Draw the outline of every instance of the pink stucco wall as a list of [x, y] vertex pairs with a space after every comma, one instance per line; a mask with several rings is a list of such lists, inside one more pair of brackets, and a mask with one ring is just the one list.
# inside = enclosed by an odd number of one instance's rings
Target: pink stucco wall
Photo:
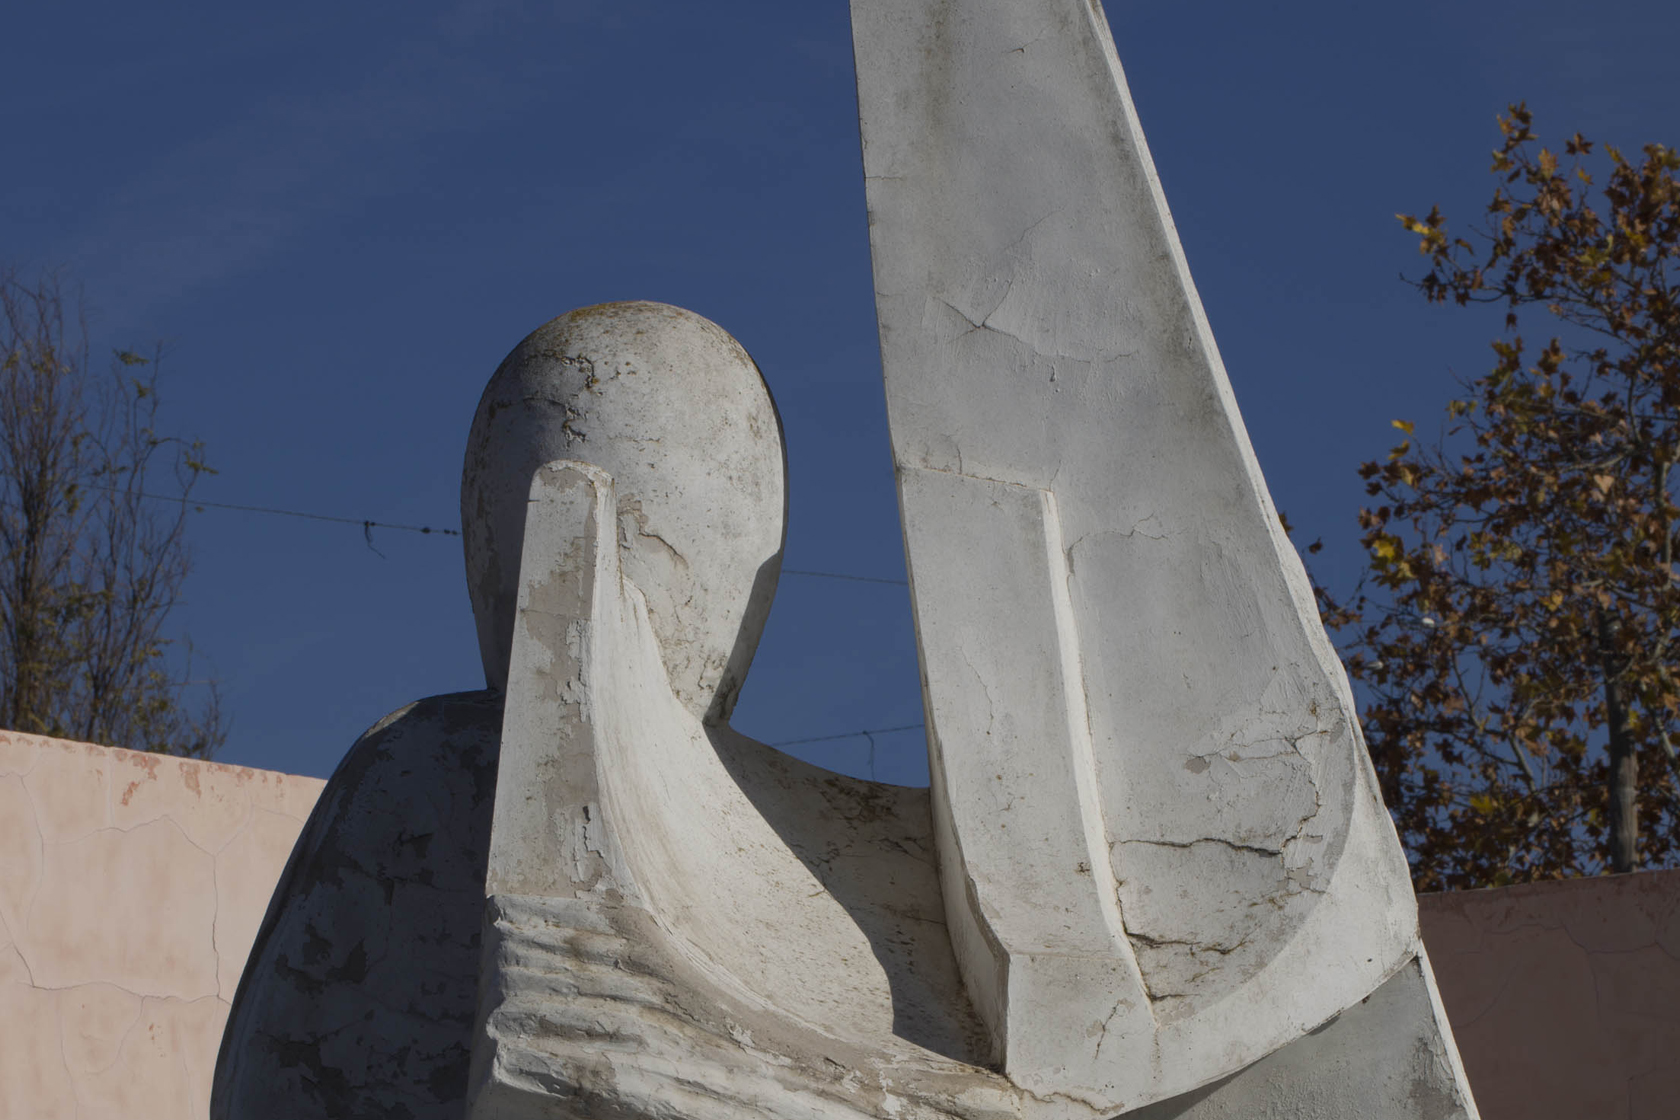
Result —
[[[319, 780], [0, 732], [0, 1120], [201, 1120], [229, 1001], [277, 877], [323, 784]], [[1484, 1120], [1674, 1120], [1680, 1116], [1680, 875], [1680, 870], [1420, 898], [1424, 937]]]
[[210, 1079], [229, 1003], [274, 885], [322, 784], [320, 780], [0, 732], [0, 1118], [7, 1120], [185, 1120], [207, 1116]]
[[1484, 1120], [1675, 1120], [1680, 1117], [1680, 871], [1664, 871], [1420, 897], [1423, 933], [1448, 1014]]

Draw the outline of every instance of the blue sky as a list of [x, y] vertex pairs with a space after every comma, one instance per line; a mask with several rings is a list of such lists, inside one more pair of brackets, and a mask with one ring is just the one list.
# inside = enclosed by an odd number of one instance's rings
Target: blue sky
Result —
[[[203, 485], [202, 498], [396, 522], [454, 526], [465, 434], [480, 390], [502, 356], [534, 326], [574, 306], [633, 297], [696, 309], [735, 333], [763, 367], [787, 424], [792, 494], [787, 566], [902, 579], [903, 565], [879, 377], [846, 6], [841, 0], [316, 3], [245, 7], [193, 1], [144, 5], [70, 2], [9, 11], [1, 41], [0, 265], [65, 268], [85, 289], [97, 347], [166, 345], [166, 426], [206, 440], [219, 474]], [[1394, 417], [1434, 424], [1458, 372], [1479, 372], [1498, 319], [1427, 306], [1399, 277], [1419, 271], [1414, 245], [1392, 216], [1436, 204], [1467, 223], [1486, 204], [1495, 113], [1526, 98], [1549, 138], [1577, 131], [1628, 147], [1680, 140], [1672, 48], [1680, 38], [1680, 5], [1639, 0], [1283, 5], [1108, 2], [1108, 13], [1173, 213], [1273, 495], [1304, 541], [1325, 538], [1318, 576], [1343, 588], [1357, 575], [1358, 462], [1387, 450]], [[211, 510], [192, 521], [196, 566], [179, 620], [221, 680], [234, 728], [223, 761], [325, 776], [364, 727], [409, 700], [482, 683], [455, 541], [381, 532], [376, 556], [353, 527]], [[786, 578], [735, 723], [768, 742], [914, 724], [921, 714], [907, 593], [891, 585]], [[925, 783], [922, 739], [914, 732], [877, 736], [873, 772], [884, 780]], [[870, 772], [868, 740], [798, 747], [809, 758], [852, 773]]]

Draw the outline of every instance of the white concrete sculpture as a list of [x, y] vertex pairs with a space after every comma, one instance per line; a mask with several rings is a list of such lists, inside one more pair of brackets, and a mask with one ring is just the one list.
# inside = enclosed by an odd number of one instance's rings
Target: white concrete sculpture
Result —
[[962, 974], [1005, 1072], [1021, 1087], [1117, 1110], [1189, 1091], [1261, 1058], [1362, 1000], [1421, 952], [1406, 864], [1378, 796], [1344, 673], [1320, 626], [1306, 577], [1270, 503], [1165, 205], [1100, 4], [1089, 0], [852, 0], [860, 102], [884, 368], [925, 683], [943, 892]]
[[[1070, 955], [1055, 935], [1086, 936], [1070, 906], [1054, 907], [1060, 822], [1082, 822], [1078, 790], [1039, 785], [1039, 773], [1073, 772], [1040, 742], [981, 757], [1017, 782], [1019, 805], [993, 804], [990, 820], [1037, 822], [988, 868], [968, 848], [940, 854], [938, 830], [963, 827], [968, 809], [947, 790], [911, 790], [843, 778], [787, 758], [730, 730], [726, 720], [775, 589], [785, 496], [780, 430], [767, 390], [747, 355], [715, 325], [670, 307], [631, 303], [589, 309], [556, 319], [517, 347], [490, 382], [475, 422], [463, 491], [472, 582], [487, 666], [507, 682], [485, 890], [487, 907], [468, 1116], [499, 1120], [530, 1117], [940, 1117], [1096, 1120], [1187, 1092], [1140, 1115], [1214, 1120], [1319, 1108], [1326, 1115], [1445, 1119], [1466, 1114], [1454, 1055], [1414, 942], [1405, 942], [1369, 987], [1267, 1048], [1236, 1046], [1225, 1031], [1223, 1064], [1180, 1042], [1200, 1074], [1176, 1079], [1137, 1044], [1099, 1016], [1068, 1046], [1068, 1009], [1131, 999], [1125, 978], [1140, 971], [1119, 939]], [[946, 913], [975, 902], [991, 945], [1009, 913], [1040, 921], [1041, 951], [1025, 971], [1003, 957], [1002, 993], [1039, 1001], [1003, 1004], [1016, 1038], [1042, 1030], [1038, 1068], [994, 1070], [998, 1027], [974, 1012], [987, 996]], [[1045, 586], [1041, 520], [1009, 539], [987, 511], [985, 549], [1001, 585], [978, 584], [990, 600]], [[1022, 675], [1072, 660], [1039, 643], [1030, 599], [1008, 607]], [[1022, 691], [977, 710], [1003, 728], [1065, 704], [1060, 693]], [[1246, 885], [1235, 873], [1223, 883], [1164, 877], [1142, 885], [1193, 909], [1207, 886], [1237, 897]], [[1332, 979], [1367, 948], [1355, 928], [1324, 963]], [[1264, 1000], [1240, 996], [1227, 1005], [1269, 1031]], [[1377, 916], [1416, 929], [1408, 891]], [[1101, 1084], [1052, 1085], [1056, 1061]], [[1085, 883], [1112, 873], [1090, 863], [1070, 869]], [[973, 512], [957, 493], [943, 511], [951, 520]], [[1312, 988], [1318, 978], [1297, 972], [1289, 983]], [[1270, 907], [1271, 921], [1288, 923], [1287, 906]], [[1254, 811], [1232, 790], [1233, 812]]]
[[562, 315], [521, 342], [491, 378], [472, 426], [462, 492], [468, 575], [489, 689], [401, 712], [356, 746], [300, 840], [247, 970], [218, 1069], [216, 1117], [389, 1115], [524, 1118], [859, 1120], [1252, 1120], [1263, 1117], [1466, 1120], [1476, 1115], [1420, 942], [1406, 866], [1362, 746], [1349, 690], [1263, 484], [1165, 209], [1098, 0], [852, 0], [883, 358], [928, 713], [933, 790], [903, 789], [831, 775], [741, 736], [727, 725], [775, 592], [787, 502], [781, 424], [746, 351], [713, 323], [659, 303], [609, 304]]
[[486, 888], [489, 908], [471, 1116], [630, 1115], [883, 1115], [902, 1099], [1010, 1098], [1004, 1081], [974, 1068], [984, 1036], [967, 1009], [941, 919], [925, 792], [854, 781], [797, 762], [731, 731], [725, 721], [774, 592], [783, 534], [785, 475], [779, 421], [755, 366], [727, 334], [698, 317], [656, 304], [593, 308], [554, 320], [517, 347], [490, 383], [474, 425], [462, 504], [481, 530], [469, 540], [480, 619], [497, 618], [486, 663], [510, 666]]

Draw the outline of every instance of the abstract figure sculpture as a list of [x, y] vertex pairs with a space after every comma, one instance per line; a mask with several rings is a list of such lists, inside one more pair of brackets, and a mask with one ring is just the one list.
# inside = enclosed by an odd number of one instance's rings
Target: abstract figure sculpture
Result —
[[779, 575], [786, 497], [782, 433], [767, 389], [747, 353], [716, 325], [664, 304], [612, 304], [563, 315], [522, 342], [492, 377], [472, 426], [462, 497], [468, 573], [489, 690], [430, 702], [390, 718], [354, 748], [298, 845], [246, 972], [218, 1066], [215, 1116], [560, 1117], [1247, 1120], [1282, 1116], [1434, 1120], [1476, 1116], [1421, 946], [1405, 863], [1375, 788], [1348, 688], [1266, 492], [1180, 251], [1096, 0], [853, 0], [853, 14], [882, 347], [924, 682], [934, 788], [917, 791], [844, 778], [787, 758], [728, 727]]

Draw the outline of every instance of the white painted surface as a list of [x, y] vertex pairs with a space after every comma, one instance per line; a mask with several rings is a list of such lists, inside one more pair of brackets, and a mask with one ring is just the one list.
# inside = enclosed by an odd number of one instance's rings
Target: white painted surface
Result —
[[[743, 348], [723, 329], [694, 313], [655, 302], [623, 302], [578, 309], [542, 325], [507, 355], [485, 389], [469, 436], [462, 486], [462, 518], [467, 575], [489, 684], [504, 685], [530, 478], [551, 460], [581, 460], [603, 469], [619, 482], [617, 522], [625, 573], [642, 587], [674, 689], [695, 715], [729, 715], [761, 631], [779, 572], [787, 500], [779, 417], [755, 371], [749, 383], [730, 374], [756, 368]], [[657, 433], [688, 430], [706, 436], [663, 445]]]
[[[969, 1114], [962, 1101], [1009, 1101], [1014, 1091], [978, 1066], [980, 1031], [967, 1007], [944, 930], [924, 793], [847, 779], [807, 766], [732, 732], [712, 707], [684, 702], [669, 667], [699, 662], [679, 647], [690, 635], [659, 627], [646, 592], [629, 572], [638, 538], [621, 532], [613, 510], [651, 507], [638, 489], [649, 479], [671, 491], [670, 511], [685, 512], [682, 485], [659, 473], [617, 478], [592, 461], [552, 461], [528, 483], [516, 617], [510, 627], [509, 679], [487, 882], [490, 901], [471, 1107], [475, 1116], [630, 1114], [734, 1115], [757, 1108], [774, 1115], [885, 1115], [900, 1105]], [[779, 546], [783, 511], [779, 430], [716, 424], [714, 411], [769, 404], [761, 378], [745, 356], [731, 368], [673, 363], [646, 383], [656, 396], [669, 378], [711, 377], [689, 409], [641, 418], [640, 438], [702, 471], [697, 494], [728, 470], [735, 521], [765, 528]], [[689, 594], [697, 611], [724, 631], [755, 637], [772, 589], [758, 574], [775, 566], [748, 533], [687, 536], [677, 550], [691, 568], [734, 577]], [[627, 399], [599, 405], [599, 424], [627, 424], [614, 410], [641, 408]], [[678, 538], [651, 516], [644, 533], [674, 544]], [[503, 470], [517, 471], [518, 447], [502, 452]], [[576, 453], [597, 454], [600, 443], [581, 440]], [[625, 332], [623, 345], [641, 345], [646, 336]], [[600, 974], [598, 961], [631, 962]]]
[[[637, 495], [595, 463], [556, 460], [535, 471], [528, 493], [497, 786], [468, 1115], [481, 1118], [628, 1116], [840, 1118], [884, 1117], [1096, 1120], [1149, 1102], [1105, 1103], [1090, 1092], [1044, 1091], [986, 1069], [987, 1035], [965, 996], [944, 915], [952, 868], [936, 869], [930, 793], [841, 778], [779, 755], [685, 705], [670, 681], [668, 655], [642, 590], [624, 569], [630, 549], [613, 516]], [[1026, 902], [1008, 917], [1044, 920], [986, 927], [1044, 939], [1006, 962], [1001, 997], [1013, 1011], [1034, 998], [1037, 1021], [1055, 1023], [1068, 1004], [1099, 999], [1112, 1009], [1115, 989], [1138, 976], [1117, 973], [1116, 932], [1070, 955], [1054, 930], [1077, 931], [1106, 901], [1054, 879], [1056, 855], [1090, 851], [1081, 805], [1094, 799], [1074, 750], [1047, 767], [1030, 733], [1077, 723], [1078, 701], [1056, 692], [1014, 691], [1004, 656], [988, 672], [1006, 689], [972, 716], [1016, 728], [987, 763], [1004, 768], [1021, 795], [1056, 799], [1070, 828], [1011, 837], [1011, 807], [993, 806], [994, 832], [963, 850], [996, 855], [985, 889]], [[1396, 981], [1406, 997], [1382, 1017], [1389, 1052], [1365, 1054], [1369, 1029], [1339, 1044], [1340, 1064], [1320, 1068], [1314, 1039], [1296, 1059], [1286, 1045], [1256, 1077], [1161, 1107], [1194, 1118], [1247, 1104], [1360, 1101], [1402, 1074], [1428, 1089], [1429, 1110], [1393, 1112], [1410, 1120], [1453, 1120], [1467, 1115], [1418, 966], [1407, 963]], [[1053, 501], [1041, 491], [995, 485], [972, 507], [971, 480], [955, 479], [953, 493], [928, 491], [921, 518], [1015, 527], [974, 558], [972, 592], [1006, 590], [1022, 658], [1061, 667], [1072, 610], [1044, 574], [1060, 554]], [[644, 432], [662, 447], [708, 446], [712, 425], [692, 412]], [[684, 556], [748, 582], [753, 566], [685, 552]], [[745, 364], [713, 375], [757, 384], [757, 370]], [[750, 596], [733, 599], [747, 618], [763, 608]], [[713, 538], [695, 548], [736, 549], [741, 543]], [[744, 458], [719, 440], [716, 454]]]
[[1085, 0], [853, 0], [854, 31], [882, 351], [927, 697], [945, 895], [965, 979], [1011, 1079], [1028, 1089], [1119, 1109], [1186, 1092], [1258, 1060], [1365, 997], [1418, 950], [1416, 911], [1398, 842], [1377, 797], [1345, 677], [1319, 623], [1302, 566], [1280, 530], [1170, 220], [1100, 7]]

